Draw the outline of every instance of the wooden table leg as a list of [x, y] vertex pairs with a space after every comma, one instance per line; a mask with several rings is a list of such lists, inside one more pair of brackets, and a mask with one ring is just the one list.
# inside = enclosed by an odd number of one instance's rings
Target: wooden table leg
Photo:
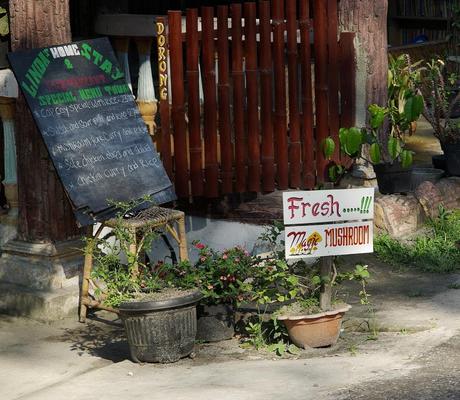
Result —
[[187, 245], [186, 235], [185, 224], [185, 216], [182, 216], [177, 222], [178, 226], [179, 236], [180, 241], [179, 244], [179, 252], [180, 260], [183, 261], [189, 260], [188, 256]]
[[80, 301], [79, 321], [83, 323], [86, 321], [87, 305], [86, 305], [89, 300], [89, 282], [91, 274], [93, 259], [93, 248], [91, 247], [85, 255], [84, 265], [81, 290]]

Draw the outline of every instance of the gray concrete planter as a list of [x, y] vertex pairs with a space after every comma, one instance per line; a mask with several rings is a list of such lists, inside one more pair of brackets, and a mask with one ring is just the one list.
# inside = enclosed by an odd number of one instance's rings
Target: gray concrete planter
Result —
[[222, 304], [217, 305], [198, 305], [197, 310], [198, 315], [197, 326], [197, 340], [208, 342], [213, 342], [231, 339], [235, 332], [235, 311], [233, 305]]
[[131, 357], [134, 362], [153, 362], [168, 363], [175, 362], [182, 358], [187, 356], [192, 352], [195, 340], [197, 327], [196, 320], [196, 305], [202, 296], [199, 291], [192, 293], [166, 300], [131, 302], [122, 303], [119, 308], [121, 318], [125, 327], [130, 349]]

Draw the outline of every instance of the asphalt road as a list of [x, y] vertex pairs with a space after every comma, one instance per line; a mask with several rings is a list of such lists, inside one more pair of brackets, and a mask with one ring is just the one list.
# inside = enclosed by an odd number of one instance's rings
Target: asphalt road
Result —
[[408, 376], [390, 380], [373, 381], [354, 386], [348, 390], [331, 397], [338, 400], [359, 400], [363, 399], [382, 400], [460, 400], [460, 333], [446, 342], [435, 348], [413, 361], [421, 367], [413, 370]]

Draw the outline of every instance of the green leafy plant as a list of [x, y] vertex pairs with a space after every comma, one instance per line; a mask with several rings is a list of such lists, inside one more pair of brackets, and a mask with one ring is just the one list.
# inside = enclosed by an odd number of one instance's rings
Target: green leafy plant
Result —
[[460, 248], [459, 244], [460, 230], [460, 211], [449, 212], [442, 210], [439, 217], [428, 222], [425, 233], [405, 242], [393, 238], [386, 234], [382, 234], [376, 237], [374, 244], [374, 248], [378, 257], [388, 262], [399, 265], [414, 266], [422, 270], [432, 272], [449, 272], [458, 271], [460, 264]]
[[[115, 219], [115, 223], [110, 233], [102, 237], [94, 238], [85, 238], [85, 253], [91, 253], [93, 257], [92, 279], [99, 283], [95, 291], [95, 295], [103, 300], [104, 304], [109, 307], [118, 307], [122, 302], [132, 300], [168, 288], [175, 287], [179, 289], [190, 289], [195, 288], [195, 281], [184, 274], [185, 262], [174, 266], [160, 262], [152, 266], [146, 262], [145, 253], [151, 249], [153, 241], [159, 236], [155, 228], [147, 226], [136, 230], [136, 236], [124, 222], [126, 215], [132, 212], [139, 206], [138, 202], [130, 203], [113, 203], [119, 211]], [[135, 244], [136, 251], [133, 251], [133, 244]]]
[[[281, 356], [286, 353], [295, 354], [295, 347], [289, 341], [287, 332], [283, 323], [277, 319], [279, 315], [292, 314], [312, 314], [324, 311], [320, 306], [320, 289], [326, 282], [334, 287], [334, 294], [340, 284], [346, 280], [356, 280], [362, 284], [360, 295], [363, 304], [369, 304], [369, 296], [366, 291], [366, 283], [369, 276], [367, 266], [357, 265], [353, 271], [338, 274], [335, 268], [330, 277], [321, 277], [318, 265], [307, 265], [301, 260], [288, 264], [284, 256], [284, 252], [277, 251], [279, 238], [281, 231], [280, 226], [276, 224], [267, 229], [261, 237], [272, 250], [269, 256], [264, 258], [256, 257], [258, 267], [254, 270], [250, 285], [250, 289], [252, 293], [252, 301], [256, 302], [258, 310], [258, 317], [248, 325], [246, 330], [248, 337], [244, 343], [258, 349], [265, 348]], [[280, 307], [269, 316], [267, 310], [275, 305]], [[338, 301], [334, 295], [330, 302], [334, 304]]]
[[440, 59], [433, 59], [426, 63], [426, 75], [419, 85], [425, 99], [424, 104], [423, 115], [431, 125], [435, 135], [441, 143], [460, 143], [460, 122], [451, 118], [452, 110], [460, 104], [460, 92], [455, 92], [460, 77], [455, 73], [448, 73], [446, 69], [446, 64], [444, 60]]
[[241, 247], [235, 247], [219, 252], [199, 242], [195, 242], [194, 245], [199, 251], [198, 260], [195, 264], [187, 263], [183, 263], [183, 275], [187, 276], [187, 279], [194, 282], [200, 289], [204, 297], [202, 302], [209, 304], [231, 304], [235, 305], [250, 296], [250, 285], [246, 282], [251, 276], [253, 272], [253, 259], [245, 249]]
[[[389, 59], [388, 82], [388, 100], [386, 105], [371, 104], [368, 108], [368, 126], [363, 128], [351, 127], [342, 127], [339, 131], [339, 145], [342, 152], [353, 159], [361, 158], [372, 164], [400, 162], [403, 167], [409, 167], [413, 161], [413, 152], [405, 148], [405, 136], [411, 134], [415, 130], [416, 122], [419, 118], [424, 108], [423, 97], [420, 92], [419, 87], [423, 70], [419, 62], [412, 64], [408, 55], [404, 54], [395, 58], [390, 55]], [[332, 137], [327, 137], [322, 144], [322, 148], [325, 158], [331, 159], [337, 145]], [[337, 181], [345, 172], [345, 166], [333, 163], [329, 169], [329, 177], [331, 181]], [[362, 149], [364, 145], [369, 145], [369, 158], [364, 157]]]

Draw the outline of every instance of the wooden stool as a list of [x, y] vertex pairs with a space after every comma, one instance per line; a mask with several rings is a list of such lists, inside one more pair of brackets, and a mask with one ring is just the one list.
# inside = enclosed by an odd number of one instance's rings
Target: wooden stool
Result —
[[[140, 229], [151, 229], [165, 227], [178, 244], [179, 248], [179, 256], [181, 261], [187, 261], [188, 257], [185, 227], [185, 214], [181, 211], [154, 206], [140, 212], [131, 218], [122, 219], [122, 225], [130, 231], [133, 239], [130, 246], [129, 251], [135, 254], [137, 250], [136, 231]], [[94, 248], [89, 248], [85, 255], [80, 301], [80, 309], [79, 318], [80, 322], [85, 322], [88, 308], [103, 309], [111, 312], [118, 313], [118, 310], [104, 306], [101, 302], [91, 298], [89, 291], [90, 283], [95, 286], [91, 279], [91, 273], [93, 265], [93, 254]], [[87, 236], [97, 239], [101, 233], [104, 227], [112, 228], [121, 222], [119, 219], [111, 219], [101, 224], [93, 237], [93, 227], [91, 226]]]

